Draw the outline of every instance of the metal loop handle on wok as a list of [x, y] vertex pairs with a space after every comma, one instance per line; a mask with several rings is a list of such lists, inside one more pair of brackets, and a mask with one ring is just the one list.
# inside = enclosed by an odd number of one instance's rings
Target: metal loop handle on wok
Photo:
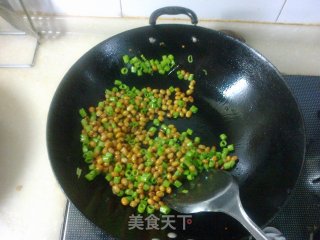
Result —
[[198, 23], [198, 19], [196, 13], [191, 10], [187, 8], [176, 6], [167, 6], [169, 7], [164, 7], [156, 10], [150, 15], [149, 22], [150, 25], [155, 26], [156, 24], [157, 18], [162, 15], [176, 15], [183, 14], [189, 16], [191, 20], [191, 23], [195, 25]]

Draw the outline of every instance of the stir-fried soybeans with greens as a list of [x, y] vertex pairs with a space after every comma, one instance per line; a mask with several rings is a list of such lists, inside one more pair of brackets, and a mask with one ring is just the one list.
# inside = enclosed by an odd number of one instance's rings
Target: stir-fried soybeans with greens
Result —
[[[139, 213], [146, 212], [150, 214], [157, 210], [167, 215], [170, 210], [163, 201], [163, 197], [182, 185], [183, 181], [193, 180], [200, 172], [211, 168], [228, 170], [233, 168], [237, 161], [237, 156], [228, 155], [234, 150], [233, 144], [227, 145], [227, 137], [224, 133], [220, 135], [220, 151], [214, 146], [206, 146], [201, 144], [201, 138], [193, 135], [193, 129], [187, 129], [183, 132], [179, 132], [173, 124], [165, 124], [164, 119], [190, 118], [199, 111], [194, 104], [194, 100], [192, 96], [196, 83], [189, 73], [188, 77], [181, 76], [181, 79], [189, 80], [188, 90], [184, 92], [179, 88], [173, 86], [167, 89], [154, 89], [150, 87], [139, 89], [133, 87], [131, 88], [120, 81], [116, 80], [112, 89], [107, 89], [105, 93], [105, 100], [98, 103], [98, 106], [80, 110], [82, 128], [81, 139], [83, 147], [83, 157], [89, 165], [90, 172], [84, 177], [91, 182], [97, 175], [103, 175], [112, 188], [112, 192], [121, 198], [122, 205], [136, 207]], [[128, 68], [135, 73], [140, 70], [137, 64], [130, 63], [130, 58], [124, 56], [123, 61], [128, 67], [121, 69], [121, 74], [128, 74]], [[135, 63], [142, 62], [149, 67], [153, 72], [141, 70], [149, 74], [161, 70], [161, 66], [153, 66], [151, 62], [146, 59], [136, 59]], [[174, 62], [173, 56], [168, 59], [167, 63]], [[179, 71], [178, 75], [185, 74], [187, 71]], [[167, 64], [171, 68], [175, 64]], [[168, 72], [168, 67], [162, 71]]]

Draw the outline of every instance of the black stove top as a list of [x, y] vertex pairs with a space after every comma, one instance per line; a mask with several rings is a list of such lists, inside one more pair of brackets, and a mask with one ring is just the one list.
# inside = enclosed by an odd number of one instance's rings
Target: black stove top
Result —
[[[307, 139], [306, 153], [304, 165], [296, 186], [290, 195], [287, 203], [276, 216], [269, 225], [275, 227], [281, 231], [288, 240], [320, 240], [320, 77], [306, 76], [285, 76], [285, 80], [295, 96], [304, 117], [305, 127]], [[66, 210], [65, 218], [62, 230], [61, 239], [66, 240], [115, 240], [115, 238], [110, 237], [84, 217], [69, 201]]]

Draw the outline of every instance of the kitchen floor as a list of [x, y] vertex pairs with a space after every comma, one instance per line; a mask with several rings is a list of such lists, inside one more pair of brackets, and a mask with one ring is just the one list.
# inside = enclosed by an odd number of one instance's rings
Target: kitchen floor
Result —
[[[0, 164], [0, 239], [13, 239], [54, 240], [59, 239], [60, 231], [65, 207], [66, 199], [52, 172], [46, 149], [46, 125], [47, 115], [51, 100], [56, 89], [64, 75], [75, 61], [87, 51], [98, 43], [107, 38], [128, 29], [148, 25], [148, 19], [67, 18], [55, 19], [62, 31], [53, 38], [45, 38], [39, 48], [36, 58], [35, 66], [31, 68], [0, 68]], [[313, 75], [320, 76], [320, 26], [251, 23], [237, 22], [200, 21], [199, 25], [218, 30], [225, 29], [232, 30], [242, 35], [250, 46], [256, 49], [271, 61], [282, 73], [294, 75]], [[24, 41], [17, 40], [19, 44], [12, 55], [19, 57], [28, 47]], [[0, 36], [0, 52], [5, 50], [9, 40]], [[162, 23], [175, 22], [189, 24], [188, 22], [171, 20], [161, 20]]]

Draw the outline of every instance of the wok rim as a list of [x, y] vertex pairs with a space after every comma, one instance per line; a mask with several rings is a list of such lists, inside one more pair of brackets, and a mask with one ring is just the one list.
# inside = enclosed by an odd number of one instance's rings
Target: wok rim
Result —
[[263, 227], [271, 223], [283, 210], [288, 204], [288, 203], [292, 197], [292, 193], [296, 188], [297, 183], [301, 177], [305, 163], [306, 147], [306, 136], [305, 121], [300, 107], [295, 96], [282, 75], [278, 69], [263, 55], [258, 51], [250, 46], [250, 45], [228, 35], [223, 32], [205, 27], [186, 24], [159, 24], [152, 26], [147, 25], [127, 30], [116, 34], [102, 41], [89, 49], [74, 62], [67, 71], [58, 85], [52, 98], [47, 116], [46, 131], [46, 143], [48, 155], [51, 167], [55, 177], [62, 191], [70, 203], [72, 203], [81, 214], [82, 215], [105, 233], [115, 238], [119, 238], [119, 236], [115, 236], [111, 233], [107, 231], [99, 224], [95, 223], [93, 219], [87, 215], [85, 211], [77, 206], [71, 199], [59, 177], [56, 169], [53, 163], [55, 161], [53, 157], [51, 152], [54, 151], [50, 146], [49, 140], [50, 124], [51, 115], [54, 114], [53, 110], [53, 106], [57, 99], [57, 94], [62, 87], [63, 83], [68, 81], [69, 78], [68, 75], [75, 66], [81, 61], [86, 58], [93, 49], [97, 49], [101, 46], [109, 41], [113, 40], [126, 33], [133, 32], [138, 30], [161, 27], [166, 27], [168, 26], [173, 27], [188, 26], [190, 29], [195, 28], [201, 29], [201, 31], [211, 31], [221, 35], [225, 38], [229, 39], [245, 48], [261, 59], [263, 61], [275, 72], [279, 79], [285, 86], [290, 95], [290, 97], [293, 101], [296, 109], [299, 115], [299, 125], [302, 130], [301, 134], [303, 145], [301, 155], [302, 153], [301, 160], [299, 163], [300, 168], [295, 181], [290, 185], [292, 186], [290, 194], [288, 194], [284, 202], [279, 206], [279, 210], [275, 212], [271, 218], [267, 220]]

